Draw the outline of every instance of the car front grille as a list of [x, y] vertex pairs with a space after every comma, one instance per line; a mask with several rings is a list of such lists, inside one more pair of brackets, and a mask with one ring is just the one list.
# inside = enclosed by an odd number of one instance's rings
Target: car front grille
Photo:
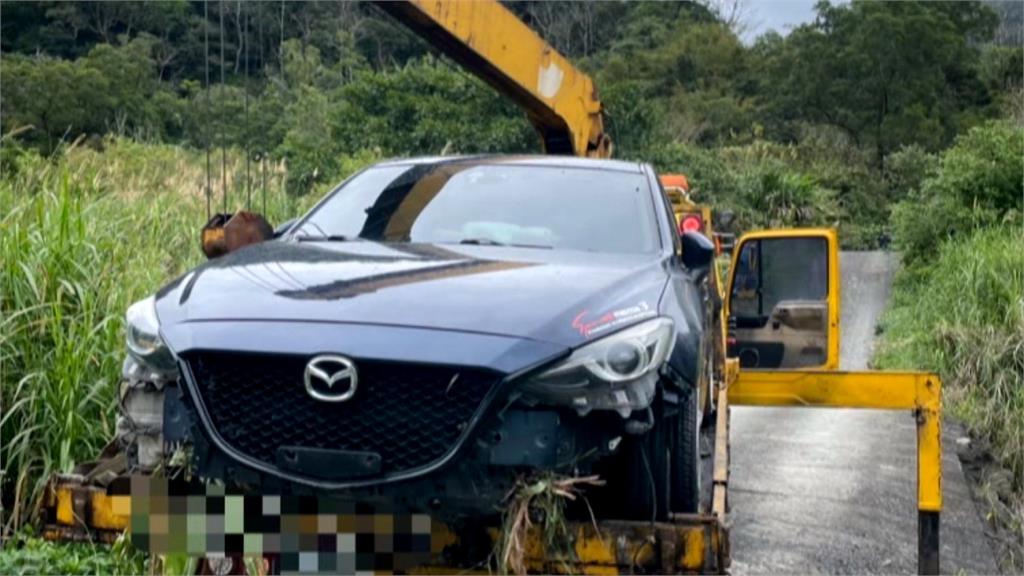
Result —
[[305, 389], [303, 375], [309, 357], [215, 352], [200, 352], [187, 357], [195, 388], [201, 398], [211, 425], [228, 446], [242, 455], [276, 467], [278, 449], [289, 447], [377, 453], [380, 457], [379, 475], [387, 475], [424, 466], [439, 459], [454, 447], [500, 377], [495, 373], [461, 367], [387, 363], [356, 360], [359, 380], [357, 391], [350, 401], [338, 403], [322, 402], [311, 397]]

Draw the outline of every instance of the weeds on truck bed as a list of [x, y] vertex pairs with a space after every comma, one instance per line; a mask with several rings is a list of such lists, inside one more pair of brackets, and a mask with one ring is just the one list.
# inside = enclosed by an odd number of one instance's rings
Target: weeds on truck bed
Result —
[[[144, 145], [124, 140], [109, 140], [103, 151], [71, 146], [46, 159], [31, 152], [5, 154], [0, 185], [0, 339], [0, 438], [0, 481], [3, 509], [3, 534], [9, 535], [31, 517], [50, 472], [69, 472], [75, 464], [93, 458], [113, 435], [116, 420], [115, 397], [124, 352], [123, 315], [127, 306], [202, 259], [198, 234], [207, 217], [202, 191], [205, 158], [202, 152], [167, 146]], [[268, 218], [277, 223], [301, 212], [298, 203], [309, 204], [314, 197], [297, 201], [272, 188], [268, 195]], [[244, 194], [239, 187], [244, 163], [233, 153], [229, 165], [230, 208], [244, 206]], [[260, 195], [253, 194], [253, 209], [260, 209]], [[219, 193], [215, 194], [214, 210], [222, 204]]]
[[527, 574], [527, 543], [533, 530], [539, 530], [540, 540], [549, 557], [560, 558], [565, 562], [564, 572], [571, 573], [569, 562], [575, 559], [575, 552], [572, 546], [574, 535], [570, 534], [565, 515], [565, 507], [568, 501], [583, 497], [582, 490], [585, 486], [600, 486], [606, 483], [597, 476], [569, 477], [551, 473], [542, 473], [531, 477], [519, 479], [505, 499], [501, 533], [496, 543], [497, 562], [500, 573]]

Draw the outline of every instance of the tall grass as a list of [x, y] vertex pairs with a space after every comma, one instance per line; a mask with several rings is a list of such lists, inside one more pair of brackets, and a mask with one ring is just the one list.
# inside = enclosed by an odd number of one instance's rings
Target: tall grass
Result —
[[[199, 230], [207, 218], [202, 189], [205, 160], [201, 154], [169, 146], [144, 145], [115, 139], [101, 152], [72, 146], [47, 159], [26, 153], [5, 166], [0, 181], [0, 445], [0, 484], [4, 514], [3, 532], [8, 535], [31, 517], [50, 472], [69, 472], [76, 463], [91, 459], [113, 435], [116, 417], [115, 397], [123, 354], [123, 312], [130, 303], [145, 296], [202, 259], [198, 244]], [[296, 200], [283, 195], [276, 169], [266, 211], [272, 223], [296, 215], [315, 198]], [[243, 163], [234, 154], [228, 168], [237, 189], [241, 184]], [[244, 207], [244, 194], [234, 190], [230, 208]], [[260, 194], [255, 195], [253, 209], [260, 209]], [[218, 193], [213, 209], [222, 204]]]
[[1010, 471], [1013, 494], [1010, 511], [1019, 529], [1024, 523], [1024, 229], [1012, 225], [982, 230], [971, 236], [945, 241], [933, 263], [902, 271], [896, 281], [893, 303], [883, 319], [883, 338], [874, 362], [881, 368], [938, 369], [944, 381], [944, 406], [965, 423], [974, 434], [988, 441], [996, 458]]

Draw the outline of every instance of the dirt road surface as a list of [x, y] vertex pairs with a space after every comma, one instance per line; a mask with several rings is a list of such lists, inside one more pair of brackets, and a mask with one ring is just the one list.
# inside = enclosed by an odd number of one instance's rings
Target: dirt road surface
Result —
[[[773, 573], [884, 574], [917, 572], [916, 443], [914, 422], [910, 413], [856, 410], [735, 407], [732, 413], [732, 475], [730, 480], [733, 574]], [[885, 252], [848, 252], [841, 255], [842, 290], [841, 355], [843, 369], [865, 369], [872, 353], [875, 323], [885, 306], [897, 260]], [[943, 509], [941, 523], [941, 568], [943, 573], [993, 574], [998, 572], [991, 547], [983, 533], [982, 521], [972, 502], [954, 446], [955, 438], [943, 435]]]

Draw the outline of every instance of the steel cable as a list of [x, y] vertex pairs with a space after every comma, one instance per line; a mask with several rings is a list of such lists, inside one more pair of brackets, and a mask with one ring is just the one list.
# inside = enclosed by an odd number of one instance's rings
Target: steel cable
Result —
[[[250, 158], [251, 154], [250, 143], [249, 93], [249, 41], [248, 37], [249, 33], [249, 16], [246, 12], [243, 17], [245, 24], [242, 38], [245, 63], [244, 64], [244, 109], [245, 153], [246, 157], [245, 168], [246, 209], [251, 211]], [[239, 6], [242, 6], [241, 1]]]
[[[226, 139], [224, 129], [224, 115], [222, 109], [218, 119], [218, 126], [222, 156], [222, 189], [223, 211], [226, 215], [228, 208], [227, 168], [226, 157]], [[219, 21], [220, 45], [220, 86], [222, 93], [221, 101], [223, 102], [223, 94], [225, 87], [225, 63], [224, 40], [224, 0], [221, 0], [220, 4]]]
[[207, 120], [203, 127], [206, 158], [206, 172], [205, 170], [206, 184], [205, 192], [207, 208], [207, 220], [209, 221], [212, 216], [211, 165], [211, 154], [210, 115], [211, 111], [210, 92], [209, 47], [208, 0], [204, 0], [204, 53], [206, 114]]

